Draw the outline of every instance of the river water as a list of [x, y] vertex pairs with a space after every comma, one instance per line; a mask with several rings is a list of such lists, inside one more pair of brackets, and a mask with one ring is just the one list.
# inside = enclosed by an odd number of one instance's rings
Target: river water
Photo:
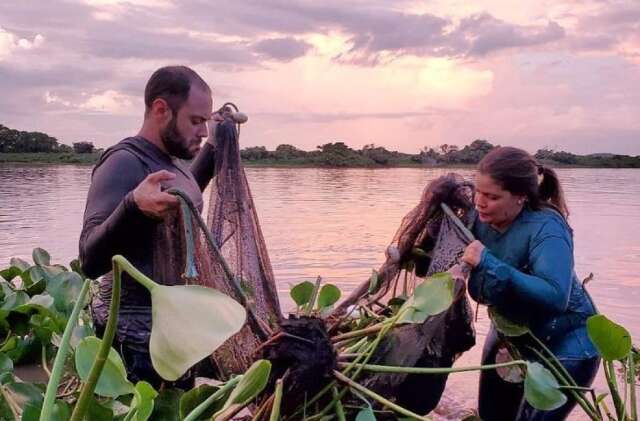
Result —
[[[292, 301], [288, 298], [289, 285], [321, 275], [325, 281], [336, 283], [347, 294], [384, 261], [384, 251], [391, 240], [403, 216], [417, 203], [426, 184], [435, 177], [454, 170], [409, 168], [380, 169], [248, 168], [247, 173], [277, 281], [280, 296], [286, 310]], [[601, 312], [629, 329], [636, 344], [640, 342], [640, 313], [636, 306], [640, 298], [640, 169], [559, 169], [559, 174], [564, 186], [571, 213], [570, 220], [575, 238], [576, 272], [582, 278], [593, 272], [595, 278], [588, 287]], [[30, 258], [33, 247], [43, 247], [51, 253], [53, 261], [66, 264], [77, 255], [77, 244], [91, 171], [89, 166], [69, 166], [0, 164], [0, 267], [5, 267], [12, 256]], [[477, 374], [457, 374], [450, 377], [447, 394], [461, 406], [475, 407]], [[481, 346], [489, 325], [486, 313], [481, 309], [477, 323], [478, 345], [460, 358], [458, 365], [476, 365], [480, 359]], [[472, 178], [472, 170], [462, 169], [454, 171]], [[595, 385], [602, 390], [605, 386], [601, 373]], [[577, 410], [571, 419], [584, 419]]]

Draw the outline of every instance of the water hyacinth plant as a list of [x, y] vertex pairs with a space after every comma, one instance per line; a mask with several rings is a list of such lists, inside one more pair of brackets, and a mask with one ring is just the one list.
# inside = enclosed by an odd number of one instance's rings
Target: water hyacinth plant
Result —
[[[172, 389], [157, 391], [146, 382], [130, 383], [121, 358], [111, 346], [117, 320], [120, 275], [124, 270], [150, 290], [153, 307], [153, 335], [158, 336], [153, 366], [167, 378], [176, 378], [243, 325], [246, 317], [243, 307], [229, 298], [207, 288], [188, 286], [162, 286], [145, 277], [120, 256], [114, 258], [114, 293], [108, 326], [102, 339], [96, 338], [87, 309], [91, 282], [80, 273], [76, 262], [72, 262], [71, 269], [51, 263], [49, 254], [40, 248], [33, 252], [33, 263], [13, 258], [9, 266], [0, 272], [0, 330], [4, 337], [0, 350], [0, 419], [47, 420], [172, 420], [230, 419], [253, 402], [258, 404], [252, 411], [254, 420], [302, 419], [319, 420], [324, 418], [372, 420], [381, 412], [411, 419], [428, 419], [365, 387], [360, 380], [365, 372], [435, 375], [466, 371], [518, 367], [524, 374], [525, 399], [535, 408], [549, 410], [560, 407], [570, 395], [592, 420], [637, 420], [636, 386], [640, 358], [627, 330], [601, 315], [591, 317], [587, 325], [590, 337], [602, 356], [610, 393], [598, 395], [592, 390], [578, 387], [549, 350], [524, 326], [512, 323], [490, 308], [490, 316], [499, 331], [507, 337], [532, 336], [538, 361], [527, 361], [519, 358], [493, 365], [447, 368], [402, 367], [371, 364], [370, 360], [384, 337], [396, 327], [413, 323], [421, 323], [447, 309], [455, 298], [452, 278], [448, 273], [436, 274], [423, 280], [403, 302], [389, 304], [383, 311], [361, 308], [349, 331], [332, 334], [331, 343], [339, 358], [326, 387], [288, 414], [280, 410], [286, 399], [287, 375], [277, 378], [274, 389], [264, 393], [272, 371], [270, 361], [257, 360], [247, 372], [215, 386], [203, 385], [188, 391]], [[304, 282], [293, 287], [291, 293], [299, 314], [321, 317], [339, 300], [341, 293], [335, 285], [323, 284], [320, 277], [314, 282]], [[26, 364], [41, 366], [41, 381], [24, 382], [20, 371]], [[213, 308], [227, 308], [227, 317], [213, 317], [199, 311]], [[187, 319], [192, 329], [187, 337], [182, 331]]]
[[[120, 256], [114, 257], [114, 283], [109, 322], [102, 339], [95, 337], [87, 309], [91, 281], [83, 277], [76, 262], [71, 263], [72, 271], [61, 265], [51, 265], [48, 252], [37, 248], [33, 254], [33, 264], [21, 259], [11, 259], [10, 266], [0, 272], [0, 327], [6, 336], [0, 351], [0, 419], [15, 420], [136, 420], [159, 419], [167, 420], [200, 419], [193, 411], [207, 409], [202, 403], [220, 390], [211, 409], [228, 414], [242, 410], [262, 389], [268, 380], [270, 364], [266, 361], [255, 362], [256, 369], [235, 378], [217, 388], [207, 387], [205, 393], [197, 395], [200, 401], [194, 404], [194, 393], [170, 389], [159, 392], [146, 382], [130, 383], [122, 359], [111, 346], [117, 318], [120, 275], [125, 271], [149, 288], [153, 297], [154, 333], [158, 338], [154, 364], [168, 377], [178, 376], [240, 328], [245, 320], [244, 308], [228, 297], [208, 288], [189, 286], [164, 287], [145, 277]], [[19, 377], [22, 367], [38, 368], [36, 362], [41, 366], [41, 382], [25, 382]], [[202, 309], [225, 308], [226, 317], [201, 316]], [[194, 327], [187, 341], [182, 332], [185, 319]], [[176, 359], [162, 352], [165, 346]], [[55, 358], [52, 367], [49, 360], [53, 354]], [[167, 294], [173, 298], [168, 304]]]
[[[609, 393], [596, 394], [594, 389], [579, 387], [555, 356], [526, 326], [511, 322], [490, 307], [489, 314], [498, 331], [507, 337], [529, 336], [536, 345], [530, 348], [553, 376], [546, 388], [546, 396], [532, 396], [529, 389], [528, 401], [536, 408], [545, 409], [546, 403], [556, 402], [552, 406], [563, 404], [566, 399], [562, 391], [570, 395], [593, 421], [616, 420], [621, 421], [638, 419], [637, 410], [636, 382], [640, 379], [637, 372], [639, 358], [637, 349], [632, 346], [631, 336], [625, 328], [609, 320], [605, 315], [597, 314], [587, 319], [587, 329], [590, 339], [596, 347], [602, 359], [602, 365], [609, 389]], [[622, 399], [614, 363], [620, 366], [624, 399]], [[608, 395], [614, 404], [615, 414], [608, 408], [605, 399]], [[529, 384], [525, 381], [525, 396]], [[532, 370], [528, 366], [527, 377]], [[544, 367], [540, 365], [536, 370]]]

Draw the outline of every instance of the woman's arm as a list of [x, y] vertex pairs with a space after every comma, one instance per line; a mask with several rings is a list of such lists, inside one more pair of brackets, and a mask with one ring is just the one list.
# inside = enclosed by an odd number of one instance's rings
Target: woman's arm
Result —
[[528, 274], [523, 272], [497, 258], [487, 248], [483, 250], [480, 262], [474, 271], [469, 282], [469, 290], [471, 295], [476, 301], [495, 306], [499, 309], [504, 306], [511, 308], [530, 305], [532, 309], [538, 311], [542, 310], [557, 313], [565, 311], [567, 307], [573, 278], [574, 264], [572, 245], [565, 236], [554, 234], [548, 234], [536, 239], [529, 252]]

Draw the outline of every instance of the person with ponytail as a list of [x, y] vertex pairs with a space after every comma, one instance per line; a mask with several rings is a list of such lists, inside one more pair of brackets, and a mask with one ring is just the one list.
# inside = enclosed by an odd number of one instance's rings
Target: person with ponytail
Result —
[[[479, 164], [475, 180], [475, 207], [478, 215], [473, 230], [476, 240], [469, 244], [465, 250], [462, 260], [472, 267], [467, 287], [471, 297], [478, 302], [493, 307], [495, 311], [510, 320], [523, 324], [552, 351], [580, 386], [589, 387], [599, 368], [599, 357], [586, 332], [586, 319], [596, 313], [595, 306], [575, 274], [572, 231], [567, 221], [569, 213], [560, 182], [554, 170], [540, 164], [526, 151], [511, 147], [497, 147], [487, 154]], [[564, 420], [575, 406], [575, 401], [570, 398], [564, 406], [552, 411], [536, 410], [523, 400], [523, 384], [504, 381], [495, 369], [481, 372], [479, 395], [479, 415], [483, 421], [506, 420]], [[508, 353], [505, 341], [492, 324], [483, 349], [483, 364], [494, 364]], [[530, 360], [536, 360], [530, 349], [533, 344], [522, 337], [511, 341], [511, 355], [514, 347], [521, 356]]]

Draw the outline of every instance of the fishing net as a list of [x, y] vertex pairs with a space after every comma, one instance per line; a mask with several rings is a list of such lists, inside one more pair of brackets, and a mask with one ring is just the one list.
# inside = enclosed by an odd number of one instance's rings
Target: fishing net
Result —
[[[212, 183], [207, 220], [207, 224], [228, 268], [248, 300], [247, 304], [263, 329], [252, 328], [251, 324], [246, 324], [242, 331], [216, 351], [214, 359], [218, 365], [237, 373], [241, 372], [250, 366], [253, 359], [253, 353], [264, 339], [260, 333], [269, 332], [277, 325], [281, 318], [280, 308], [274, 276], [246, 175], [240, 161], [239, 136], [239, 127], [233, 120], [227, 107], [225, 121], [219, 124], [216, 133], [216, 175]], [[214, 286], [237, 299], [237, 291], [229, 285]]]
[[[412, 294], [415, 287], [426, 276], [445, 271], [452, 273], [455, 283], [453, 304], [446, 311], [428, 318], [421, 324], [410, 324], [397, 326], [387, 334], [369, 363], [392, 366], [419, 367], [450, 367], [458, 356], [475, 345], [475, 333], [472, 323], [472, 312], [467, 298], [463, 272], [458, 262], [471, 236], [467, 227], [473, 219], [472, 186], [457, 175], [449, 174], [433, 181], [426, 188], [418, 205], [404, 217], [391, 245], [387, 250], [387, 258], [378, 271], [377, 286], [368, 279], [348, 297], [334, 312], [334, 317], [343, 317], [354, 309], [365, 307], [371, 311], [383, 312], [387, 303], [396, 298], [401, 298]], [[360, 382], [380, 394], [392, 398], [401, 405], [418, 413], [428, 413], [437, 405], [445, 386], [447, 375], [432, 375], [371, 373]], [[441, 204], [449, 205], [446, 213]]]
[[238, 130], [227, 108], [225, 121], [219, 124], [216, 133], [215, 175], [212, 184], [206, 226], [187, 196], [177, 191], [173, 192], [183, 198], [181, 210], [164, 222], [158, 236], [166, 239], [155, 244], [172, 244], [174, 246], [156, 253], [156, 273], [164, 284], [184, 283], [202, 285], [220, 290], [244, 305], [248, 312], [247, 322], [240, 331], [215, 351], [212, 357], [218, 376], [226, 380], [231, 375], [245, 372], [255, 360], [254, 354], [262, 342], [268, 338], [281, 319], [279, 304], [273, 273], [246, 176], [240, 161]]

